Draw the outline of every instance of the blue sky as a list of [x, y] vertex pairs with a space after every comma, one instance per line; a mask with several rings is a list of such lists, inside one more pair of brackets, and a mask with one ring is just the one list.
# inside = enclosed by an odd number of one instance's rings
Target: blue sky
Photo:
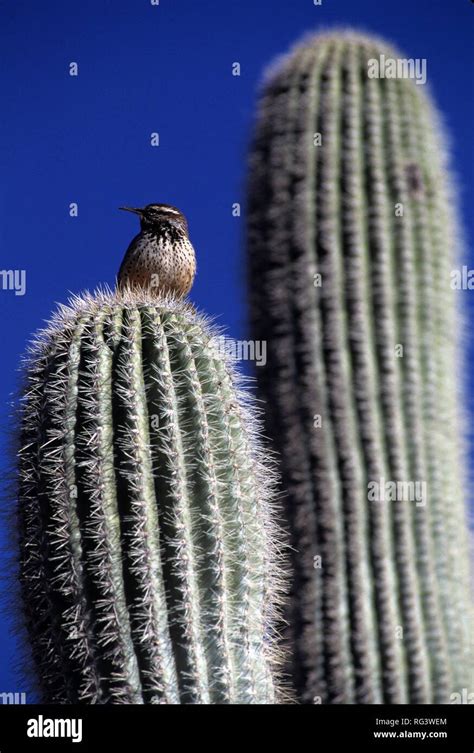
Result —
[[[0, 24], [4, 64], [0, 73], [2, 96], [0, 208], [0, 268], [26, 270], [26, 295], [0, 290], [2, 365], [0, 372], [0, 416], [2, 428], [7, 426], [10, 399], [17, 383], [17, 366], [30, 334], [48, 317], [55, 303], [78, 291], [113, 282], [124, 251], [138, 227], [136, 217], [117, 211], [117, 206], [163, 202], [175, 204], [186, 213], [198, 257], [199, 272], [191, 298], [237, 337], [245, 334], [245, 307], [242, 241], [243, 219], [232, 216], [232, 204], [243, 200], [247, 145], [254, 116], [257, 86], [264, 68], [306, 32], [332, 26], [349, 26], [384, 36], [412, 57], [427, 58], [428, 82], [451, 135], [453, 166], [460, 189], [461, 209], [467, 243], [465, 262], [472, 267], [474, 242], [472, 125], [474, 121], [474, 66], [472, 55], [474, 4], [468, 0], [400, 0], [391, 4], [373, 0], [322, 0], [320, 7], [308, 0], [162, 0], [154, 7], [149, 0], [4, 0], [0, 5]], [[23, 690], [15, 673], [17, 647], [7, 615], [0, 615], [0, 692]], [[463, 293], [470, 324], [474, 317], [473, 291]], [[467, 326], [464, 343], [469, 367], [474, 361], [474, 353]], [[467, 414], [471, 414], [474, 381], [469, 380], [466, 401]], [[6, 431], [2, 432], [0, 471], [4, 476]], [[160, 147], [150, 146], [150, 134], [159, 132]], [[232, 63], [241, 63], [241, 77], [232, 76]], [[70, 62], [78, 63], [78, 77], [69, 76]], [[69, 205], [78, 204], [78, 217], [69, 216]]]

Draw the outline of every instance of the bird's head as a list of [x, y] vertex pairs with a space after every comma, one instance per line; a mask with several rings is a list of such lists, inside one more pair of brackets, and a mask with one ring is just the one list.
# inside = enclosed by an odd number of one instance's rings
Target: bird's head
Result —
[[120, 207], [120, 209], [138, 214], [139, 215], [142, 229], [149, 229], [158, 228], [165, 223], [170, 224], [187, 234], [188, 230], [187, 221], [185, 217], [181, 211], [173, 206], [165, 204], [150, 204], [142, 208], [124, 207]]

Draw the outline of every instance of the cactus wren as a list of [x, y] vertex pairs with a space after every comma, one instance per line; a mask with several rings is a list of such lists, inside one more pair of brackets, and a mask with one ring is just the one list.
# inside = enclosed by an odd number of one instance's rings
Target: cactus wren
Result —
[[187, 221], [183, 214], [175, 207], [165, 204], [150, 204], [142, 208], [120, 207], [120, 209], [136, 213], [140, 216], [141, 229], [139, 234], [132, 240], [123, 259], [118, 275], [118, 289], [137, 286], [153, 289], [162, 294], [170, 293], [178, 297], [184, 297], [191, 289], [196, 271], [196, 262], [194, 249], [189, 239]]

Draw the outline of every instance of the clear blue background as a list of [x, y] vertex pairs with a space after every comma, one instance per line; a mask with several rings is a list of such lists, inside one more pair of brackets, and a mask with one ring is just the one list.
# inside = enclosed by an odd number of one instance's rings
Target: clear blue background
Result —
[[[317, 7], [312, 0], [162, 0], [156, 8], [147, 0], [7, 0], [0, 3], [1, 94], [0, 161], [0, 269], [26, 269], [27, 293], [22, 297], [0, 290], [1, 354], [0, 385], [0, 419], [7, 425], [9, 400], [17, 382], [17, 364], [29, 336], [49, 315], [55, 302], [65, 301], [69, 291], [79, 291], [106, 282], [112, 284], [126, 246], [138, 228], [136, 217], [116, 211], [121, 204], [174, 203], [188, 215], [192, 239], [198, 251], [199, 273], [191, 296], [199, 307], [217, 317], [233, 337], [244, 336], [245, 322], [242, 250], [243, 220], [232, 216], [232, 203], [243, 200], [246, 148], [254, 115], [257, 84], [266, 65], [307, 31], [333, 25], [351, 26], [382, 35], [399, 46], [408, 56], [428, 59], [428, 79], [452, 137], [453, 166], [459, 182], [468, 249], [465, 263], [474, 266], [472, 195], [474, 176], [472, 133], [474, 118], [474, 68], [472, 54], [474, 3], [469, 0], [356, 0], [325, 0]], [[10, 621], [5, 614], [0, 617], [0, 692], [25, 690], [15, 672], [19, 641], [10, 635]], [[468, 367], [474, 360], [467, 326], [464, 339]], [[462, 294], [472, 321], [474, 291]], [[160, 132], [160, 148], [150, 147], [150, 133]], [[71, 61], [79, 63], [79, 77], [68, 76]], [[469, 380], [467, 412], [471, 415], [473, 380]], [[69, 217], [69, 203], [79, 204], [79, 217]], [[241, 77], [232, 77], [232, 62], [241, 63]], [[5, 449], [2, 445], [0, 473], [6, 473]]]

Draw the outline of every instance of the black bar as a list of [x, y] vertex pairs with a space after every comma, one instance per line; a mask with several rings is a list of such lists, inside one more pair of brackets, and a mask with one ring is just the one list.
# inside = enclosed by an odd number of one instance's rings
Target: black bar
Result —
[[[342, 744], [344, 750], [452, 751], [456, 753], [474, 753], [474, 713], [469, 704], [428, 706], [197, 706], [86, 706], [0, 705], [0, 753], [22, 753], [29, 750], [99, 751], [103, 753], [151, 751], [181, 751], [187, 743], [191, 749], [218, 750], [224, 753], [229, 749], [250, 752], [258, 744], [265, 753], [274, 746], [288, 745], [289, 750], [305, 749], [310, 753], [334, 753]], [[56, 739], [47, 736], [51, 732], [57, 733]]]

